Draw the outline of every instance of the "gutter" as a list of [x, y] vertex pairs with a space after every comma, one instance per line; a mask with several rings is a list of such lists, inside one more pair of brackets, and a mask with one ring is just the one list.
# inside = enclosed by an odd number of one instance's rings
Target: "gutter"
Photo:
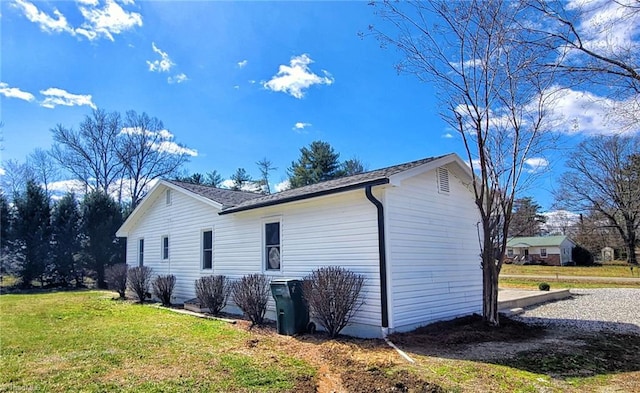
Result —
[[365, 189], [365, 195], [370, 202], [376, 206], [377, 210], [378, 240], [379, 262], [380, 282], [381, 304], [381, 320], [383, 331], [388, 330], [388, 301], [387, 284], [386, 261], [386, 244], [385, 237], [384, 214], [384, 208], [381, 202], [372, 195], [372, 185], [367, 185]]

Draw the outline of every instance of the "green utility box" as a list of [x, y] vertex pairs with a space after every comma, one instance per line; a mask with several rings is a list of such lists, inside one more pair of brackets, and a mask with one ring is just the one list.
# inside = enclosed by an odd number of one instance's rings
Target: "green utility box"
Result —
[[302, 290], [302, 281], [297, 279], [273, 279], [270, 284], [272, 293], [276, 304], [277, 328], [278, 333], [284, 335], [293, 335], [305, 332], [309, 323], [309, 312], [303, 297]]

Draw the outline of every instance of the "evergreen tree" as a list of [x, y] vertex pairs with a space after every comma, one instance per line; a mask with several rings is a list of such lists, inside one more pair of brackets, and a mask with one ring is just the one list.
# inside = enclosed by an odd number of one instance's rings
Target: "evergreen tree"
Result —
[[82, 212], [81, 231], [83, 235], [82, 250], [85, 263], [95, 271], [98, 287], [106, 289], [105, 274], [105, 267], [122, 261], [122, 247], [119, 240], [114, 234], [122, 223], [122, 213], [118, 204], [108, 195], [100, 191], [95, 191], [86, 195], [82, 203]]
[[233, 182], [231, 189], [237, 191], [242, 190], [243, 186], [247, 183], [252, 181], [251, 177], [244, 168], [238, 168], [234, 174], [230, 178]]
[[534, 201], [532, 197], [525, 197], [514, 200], [513, 211], [511, 221], [509, 228], [509, 237], [522, 237], [539, 236], [542, 232], [542, 226], [546, 221], [546, 217], [541, 214], [541, 206]]
[[362, 173], [366, 171], [364, 164], [357, 158], [353, 158], [343, 162], [341, 166], [341, 174], [344, 176], [350, 176]]
[[63, 286], [67, 286], [74, 279], [77, 286], [81, 285], [83, 280], [82, 267], [76, 263], [76, 257], [80, 250], [80, 214], [75, 197], [72, 193], [68, 193], [55, 205], [52, 216], [52, 253], [55, 277]]
[[304, 147], [300, 149], [301, 155], [297, 161], [292, 162], [291, 166], [288, 170], [290, 183], [292, 188], [300, 187], [340, 177], [340, 170], [339, 153], [336, 153], [332, 147], [326, 142], [318, 141], [313, 141], [309, 147]]
[[19, 263], [19, 269], [18, 273], [22, 283], [22, 288], [29, 288], [34, 279], [40, 279], [41, 285], [44, 284], [46, 270], [50, 261], [50, 237], [51, 233], [50, 220], [50, 201], [45, 191], [32, 180], [28, 180], [25, 192], [18, 195], [14, 202], [16, 211], [15, 220], [13, 224], [17, 258]]
[[13, 255], [9, 250], [11, 229], [10, 227], [11, 221], [11, 211], [7, 199], [1, 189], [0, 191], [0, 275], [8, 273], [12, 273], [13, 261]]

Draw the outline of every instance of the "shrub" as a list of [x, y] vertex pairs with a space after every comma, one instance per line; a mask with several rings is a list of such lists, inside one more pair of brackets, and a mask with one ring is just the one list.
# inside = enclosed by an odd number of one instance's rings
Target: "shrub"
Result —
[[153, 293], [157, 298], [161, 300], [163, 306], [171, 306], [171, 298], [175, 285], [176, 281], [176, 277], [173, 275], [159, 275], [153, 282]]
[[269, 282], [266, 276], [262, 274], [252, 274], [243, 277], [238, 281], [233, 284], [232, 295], [234, 303], [239, 307], [252, 323], [251, 326], [263, 324], [264, 319], [264, 315], [266, 311], [266, 307], [270, 292]]
[[360, 293], [364, 283], [364, 276], [340, 267], [324, 267], [315, 270], [303, 280], [303, 289], [304, 297], [309, 307], [311, 315], [317, 319], [320, 324], [329, 333], [330, 337], [335, 337], [348, 325], [351, 319], [363, 304], [360, 298]]
[[231, 292], [231, 285], [228, 279], [223, 275], [212, 275], [203, 277], [195, 281], [195, 287], [196, 295], [202, 306], [209, 308], [210, 313], [214, 314], [219, 314], [220, 312], [226, 305]]
[[577, 266], [590, 266], [594, 264], [594, 258], [592, 254], [585, 248], [579, 245], [578, 245], [572, 249], [572, 259]]
[[105, 279], [107, 283], [109, 288], [118, 292], [120, 299], [124, 299], [127, 286], [127, 282], [128, 266], [123, 263], [110, 266], [105, 270]]
[[550, 285], [548, 283], [544, 282], [543, 282], [538, 285], [540, 291], [549, 291], [550, 289]]
[[143, 303], [149, 291], [151, 280], [152, 269], [146, 266], [140, 266], [128, 269], [127, 285], [130, 290], [134, 292], [140, 303]]

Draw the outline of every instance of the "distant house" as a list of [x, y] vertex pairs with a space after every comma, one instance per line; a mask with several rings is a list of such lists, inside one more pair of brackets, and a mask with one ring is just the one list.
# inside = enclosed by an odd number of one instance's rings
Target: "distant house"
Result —
[[559, 236], [523, 237], [515, 237], [508, 240], [507, 245], [507, 263], [523, 264], [534, 263], [543, 263], [549, 265], [565, 266], [571, 264], [572, 260], [572, 249], [577, 245], [569, 237], [563, 235]]
[[[157, 274], [174, 274], [177, 279], [174, 301], [181, 302], [195, 297], [194, 281], [203, 276], [220, 273], [234, 280], [251, 273], [262, 273], [271, 278], [302, 278], [321, 266], [341, 266], [365, 276], [364, 305], [344, 333], [364, 337], [379, 337], [387, 332], [407, 331], [424, 324], [482, 311], [482, 274], [478, 257], [480, 253], [476, 226], [479, 219], [472, 191], [467, 187], [471, 182], [470, 169], [456, 154], [416, 161], [268, 195], [261, 195], [172, 181], [160, 181], [136, 208], [117, 232], [117, 236], [127, 238], [127, 263], [131, 266], [148, 265]], [[270, 301], [267, 317], [275, 320], [274, 303]], [[231, 303], [225, 310], [232, 313], [240, 311]]]

